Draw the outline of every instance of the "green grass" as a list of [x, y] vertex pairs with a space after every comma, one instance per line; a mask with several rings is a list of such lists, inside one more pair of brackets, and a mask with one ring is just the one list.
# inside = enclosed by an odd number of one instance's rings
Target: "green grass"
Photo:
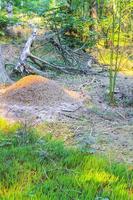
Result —
[[9, 125], [4, 120], [0, 120], [0, 200], [102, 200], [126, 200], [133, 199], [133, 168], [120, 164], [112, 163], [107, 159], [98, 155], [94, 155], [86, 153], [83, 153], [78, 150], [66, 147], [65, 147], [63, 143], [54, 139], [49, 135], [43, 136], [35, 130], [30, 130], [24, 127], [20, 127], [20, 125]]

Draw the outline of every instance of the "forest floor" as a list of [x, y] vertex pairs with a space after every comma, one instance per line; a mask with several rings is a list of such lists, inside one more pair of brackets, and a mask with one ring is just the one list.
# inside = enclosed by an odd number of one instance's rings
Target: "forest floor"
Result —
[[78, 115], [71, 114], [72, 118], [69, 120], [72, 125], [74, 132], [73, 138], [75, 143], [79, 145], [91, 147], [95, 151], [102, 152], [120, 161], [126, 161], [132, 163], [133, 161], [133, 148], [132, 144], [133, 138], [133, 106], [129, 105], [131, 100], [128, 99], [128, 95], [130, 94], [130, 91], [133, 86], [133, 77], [126, 77], [122, 74], [118, 74], [118, 78], [116, 95], [119, 101], [117, 106], [110, 106], [107, 101], [105, 92], [106, 93], [108, 89], [108, 76], [107, 72], [98, 73], [98, 69], [95, 69], [95, 75], [90, 75], [86, 77], [79, 77], [81, 76], [73, 77], [60, 78], [57, 80], [61, 83], [67, 85], [71, 89], [80, 91], [82, 85], [84, 86], [83, 91], [90, 99], [85, 105], [84, 110], [79, 114], [83, 117], [79, 120], [73, 118]]
[[[6, 101], [2, 100], [0, 106], [0, 111], [1, 115], [9, 120], [22, 121], [22, 122], [32, 126], [34, 124], [39, 129], [52, 133], [55, 137], [60, 138], [70, 145], [74, 145], [84, 149], [84, 148], [93, 153], [100, 152], [114, 158], [118, 161], [133, 163], [133, 147], [132, 143], [133, 139], [133, 107], [132, 103], [133, 80], [132, 76], [126, 76], [120, 73], [119, 73], [117, 82], [116, 95], [118, 102], [117, 106], [110, 106], [107, 99], [108, 85], [108, 72], [104, 69], [102, 73], [100, 65], [90, 69], [90, 74], [86, 76], [80, 75], [60, 75], [54, 78], [54, 80], [59, 87], [64, 88], [68, 88], [69, 90], [81, 95], [81, 100], [84, 96], [86, 100], [76, 103], [72, 101], [67, 104], [65, 98], [61, 107], [59, 103], [54, 105], [54, 109], [51, 110], [51, 114], [49, 114], [49, 106], [40, 104], [41, 105], [34, 105], [16, 104], [12, 101], [9, 102], [7, 107]], [[17, 48], [12, 45], [6, 45], [4, 49], [5, 61], [10, 60], [10, 64], [19, 55], [19, 47]], [[5, 90], [3, 87], [0, 91], [0, 96]]]

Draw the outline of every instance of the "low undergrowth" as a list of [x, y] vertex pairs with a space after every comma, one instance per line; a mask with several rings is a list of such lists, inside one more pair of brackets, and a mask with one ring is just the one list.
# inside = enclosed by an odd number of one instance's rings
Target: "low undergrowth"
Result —
[[65, 147], [63, 143], [52, 138], [52, 136], [48, 134], [44, 136], [36, 131], [35, 129], [29, 129], [18, 124], [16, 125], [10, 125], [3, 120], [0, 120], [0, 199], [3, 200], [31, 200], [71, 200], [122, 200], [126, 200], [133, 199], [133, 168], [125, 165], [113, 163], [109, 160], [98, 155], [93, 155], [71, 148]]

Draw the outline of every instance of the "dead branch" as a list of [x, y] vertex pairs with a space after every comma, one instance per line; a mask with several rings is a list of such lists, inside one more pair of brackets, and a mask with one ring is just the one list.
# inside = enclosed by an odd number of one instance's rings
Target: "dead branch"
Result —
[[79, 59], [77, 59], [76, 55], [70, 48], [66, 46], [61, 44], [60, 39], [58, 39], [59, 41], [58, 43], [54, 38], [50, 38], [49, 41], [57, 50], [61, 55], [65, 63], [69, 63], [67, 64], [75, 66], [73, 65], [79, 65]]
[[30, 54], [29, 57], [33, 62], [36, 60], [40, 61], [41, 62], [45, 65], [45, 68], [52, 70], [54, 70], [65, 73], [70, 74], [80, 73], [83, 74], [87, 74], [87, 71], [81, 69], [71, 68], [68, 66], [62, 67], [61, 65], [60, 67], [51, 63], [47, 62], [49, 61], [43, 60], [42, 59], [38, 57], [33, 55], [34, 54]]
[[51, 69], [62, 72], [67, 73], [69, 72], [64, 68], [62, 66], [62, 68], [50, 63], [45, 60], [42, 60], [42, 59], [38, 57], [33, 55], [34, 54], [30, 54], [29, 57], [32, 61], [38, 60], [38, 61], [42, 62], [45, 66], [46, 67], [49, 69]]
[[[80, 69], [76, 67], [71, 67], [67, 65], [63, 66], [61, 66], [51, 63], [32, 54], [30, 50], [31, 46], [35, 39], [37, 39], [37, 31], [35, 28], [33, 32], [31, 35], [28, 39], [20, 55], [19, 61], [14, 69], [21, 72], [22, 74], [24, 71], [28, 73], [33, 73], [41, 75], [47, 75], [42, 71], [41, 71], [43, 69], [53, 70], [56, 71], [65, 73], [70, 74], [80, 73], [85, 74], [87, 73], [85, 69]], [[69, 60], [72, 60], [75, 64], [77, 67], [77, 60], [79, 59], [76, 59], [74, 54], [76, 54], [65, 46], [59, 45], [61, 44], [57, 42], [52, 38], [58, 34], [59, 33], [53, 33], [49, 32], [51, 33], [46, 33], [44, 39], [43, 37], [43, 41], [50, 41], [61, 53], [64, 59], [68, 60], [70, 65], [71, 64], [73, 63]], [[37, 69], [34, 67], [27, 64], [28, 58], [39, 67], [41, 70], [38, 69]], [[40, 64], [41, 63], [43, 64]]]
[[37, 74], [41, 76], [48, 76], [48, 74], [40, 70], [39, 70], [36, 68], [28, 64], [26, 64], [25, 67], [27, 73], [33, 74]]

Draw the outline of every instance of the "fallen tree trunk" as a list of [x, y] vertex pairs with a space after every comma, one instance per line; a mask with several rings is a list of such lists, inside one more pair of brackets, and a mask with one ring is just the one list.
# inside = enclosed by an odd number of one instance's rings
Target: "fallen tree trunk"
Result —
[[41, 76], [48, 76], [48, 74], [40, 70], [39, 70], [36, 68], [28, 64], [27, 63], [26, 68], [27, 73], [33, 74], [37, 74]]
[[37, 29], [34, 29], [31, 35], [28, 39], [24, 47], [20, 56], [19, 61], [16, 66], [15, 69], [16, 71], [20, 71], [21, 73], [25, 72], [33, 74], [37, 74], [43, 76], [47, 76], [47, 74], [31, 65], [27, 64], [27, 60], [30, 56], [31, 55], [30, 50], [30, 49], [32, 45], [32, 44], [36, 38], [37, 34]]
[[[15, 70], [20, 71], [22, 74], [25, 70], [28, 73], [32, 73], [30, 72], [40, 75], [45, 75], [47, 74], [42, 71], [32, 66], [27, 64], [27, 59], [29, 58], [34, 62], [37, 64], [36, 60], [37, 60], [43, 63], [46, 67], [46, 68], [50, 69], [54, 69], [58, 71], [63, 71], [61, 72], [67, 73], [67, 71], [66, 70], [48, 62], [31, 54], [30, 50], [31, 46], [37, 35], [37, 30], [34, 30], [33, 32], [27, 41], [24, 48], [23, 49], [19, 59], [19, 61], [15, 68]], [[45, 36], [44, 40], [52, 37], [51, 33], [50, 35], [46, 35], [46, 38]]]
[[[37, 60], [44, 64], [46, 66], [44, 67], [50, 70], [53, 70], [61, 72], [68, 74], [75, 74], [76, 73], [87, 74], [87, 71], [85, 70], [73, 68], [71, 68], [67, 66], [64, 67], [60, 66], [60, 67], [56, 65], [50, 63], [38, 57], [33, 55], [34, 54], [30, 54], [29, 57], [33, 62], [37, 63], [36, 60]], [[42, 69], [42, 66], [41, 67]]]
[[31, 35], [28, 39], [24, 47], [20, 56], [18, 64], [16, 66], [15, 70], [19, 71], [23, 73], [25, 70], [26, 72], [26, 67], [27, 67], [26, 63], [27, 59], [30, 54], [30, 50], [31, 46], [37, 35], [37, 31], [35, 28]]
[[62, 72], [67, 73], [69, 72], [64, 68], [63, 67], [59, 67], [44, 60], [42, 60], [42, 59], [31, 54], [30, 53], [29, 58], [34, 62], [36, 60], [37, 60], [41, 62], [45, 65], [46, 68], [51, 69]]
[[7, 82], [7, 84], [12, 82], [12, 81], [9, 77], [6, 71], [4, 64], [2, 53], [2, 48], [0, 45], [0, 83], [2, 84], [6, 84]]
[[[24, 71], [28, 73], [32, 73], [44, 76], [45, 76], [49, 75], [47, 74], [41, 70], [38, 69], [31, 65], [27, 64], [27, 60], [28, 58], [34, 63], [41, 69], [45, 69], [52, 70], [69, 74], [71, 73], [72, 74], [79, 73], [86, 74], [86, 71], [82, 69], [70, 68], [71, 67], [64, 65], [66, 66], [59, 66], [49, 62], [34, 55], [30, 52], [30, 49], [34, 40], [37, 38], [37, 30], [34, 30], [30, 37], [28, 39], [24, 47], [20, 56], [19, 61], [15, 68], [15, 70], [20, 71], [22, 74]], [[53, 43], [53, 41], [54, 40], [50, 39], [56, 35], [56, 33], [52, 33], [48, 34], [45, 34], [45, 37], [43, 39], [44, 41], [51, 40]], [[67, 54], [72, 54], [67, 51], [68, 50], [62, 49], [62, 53], [63, 51]], [[60, 49], [61, 48], [59, 44], [58, 45], [58, 49]], [[54, 42], [54, 45], [56, 45], [58, 44]], [[42, 65], [40, 64], [41, 62], [42, 64]]]

